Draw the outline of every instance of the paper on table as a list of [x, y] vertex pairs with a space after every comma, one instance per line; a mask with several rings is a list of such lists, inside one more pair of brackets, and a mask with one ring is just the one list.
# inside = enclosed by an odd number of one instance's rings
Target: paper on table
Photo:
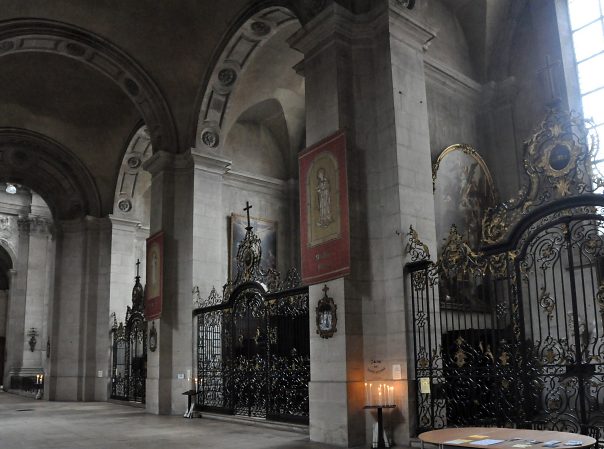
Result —
[[470, 438], [477, 438], [484, 439], [489, 437], [486, 435], [471, 435], [467, 437]]
[[454, 440], [446, 441], [443, 443], [441, 444], [461, 444], [472, 441], [473, 440], [465, 439], [456, 439]]
[[531, 446], [530, 444], [516, 444], [511, 447], [522, 448], [527, 448]]
[[473, 441], [469, 444], [484, 446], [486, 446], [496, 444], [505, 441], [505, 440], [488, 439], [484, 439], [482, 440]]

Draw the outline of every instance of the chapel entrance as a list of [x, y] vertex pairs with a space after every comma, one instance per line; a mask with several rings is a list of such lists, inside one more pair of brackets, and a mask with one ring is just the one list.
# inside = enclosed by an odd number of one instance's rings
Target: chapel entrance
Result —
[[259, 267], [262, 254], [260, 240], [252, 230], [248, 219], [246, 234], [237, 251], [237, 274], [234, 281], [225, 285], [222, 298], [214, 289], [206, 301], [192, 313], [197, 319], [197, 406], [202, 410], [283, 421], [308, 423], [308, 383], [310, 379], [310, 358], [308, 296], [308, 287], [300, 286], [300, 277], [294, 269], [290, 270], [284, 280], [280, 279], [279, 273], [270, 269], [265, 272]]
[[604, 428], [604, 196], [591, 190], [602, 183], [594, 180], [586, 132], [578, 118], [551, 110], [537, 133], [528, 140], [526, 166], [531, 181], [520, 197], [489, 210], [483, 222], [481, 249], [474, 250], [453, 226], [437, 261], [433, 263], [415, 231], [411, 231], [409, 249], [413, 260], [408, 266], [414, 323], [415, 372], [417, 383], [417, 432], [450, 426], [506, 426], [533, 427], [581, 433]]
[[127, 306], [125, 326], [121, 321], [118, 325], [115, 315], [111, 333], [112, 337], [111, 399], [115, 399], [140, 403], [145, 403], [146, 387], [147, 351], [147, 323], [144, 317], [144, 292], [138, 272], [140, 262], [137, 261], [137, 274], [132, 293], [132, 308]]

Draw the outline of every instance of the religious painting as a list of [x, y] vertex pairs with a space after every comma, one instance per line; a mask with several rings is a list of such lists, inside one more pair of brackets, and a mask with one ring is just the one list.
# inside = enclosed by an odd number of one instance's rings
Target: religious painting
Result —
[[[260, 269], [265, 272], [269, 269], [277, 269], [277, 222], [264, 219], [250, 217], [250, 224], [253, 228], [253, 232], [257, 235], [261, 242], [261, 248], [262, 254], [260, 264]], [[229, 273], [231, 282], [236, 279], [237, 271], [237, 261], [236, 259], [239, 245], [245, 238], [247, 223], [247, 219], [244, 215], [232, 214], [230, 217], [230, 227], [231, 235], [230, 240], [229, 263]]]
[[435, 211], [437, 238], [439, 253], [441, 247], [447, 239], [452, 225], [456, 226], [459, 233], [472, 249], [476, 250], [480, 245], [482, 233], [482, 219], [486, 210], [496, 204], [496, 196], [492, 177], [485, 162], [475, 150], [468, 145], [457, 144], [448, 147], [440, 154], [433, 168]]
[[347, 178], [346, 167], [346, 141], [344, 132], [338, 132], [302, 152], [299, 158], [300, 183], [301, 244], [302, 266], [302, 280], [308, 285], [337, 278], [348, 274], [350, 269], [349, 219]]
[[[465, 243], [473, 252], [479, 249], [482, 236], [482, 219], [488, 208], [496, 205], [496, 196], [492, 178], [485, 162], [473, 148], [467, 145], [458, 144], [446, 148], [438, 158], [433, 168], [436, 227], [438, 247], [438, 256], [440, 260], [460, 257], [460, 250]], [[440, 278], [439, 291], [441, 308], [462, 310], [485, 311], [491, 301], [489, 290], [483, 283], [483, 279], [463, 270], [458, 270], [455, 275], [444, 276]]]
[[160, 231], [147, 239], [146, 260], [145, 317], [147, 321], [156, 319], [161, 316], [163, 295], [163, 266], [164, 232]]

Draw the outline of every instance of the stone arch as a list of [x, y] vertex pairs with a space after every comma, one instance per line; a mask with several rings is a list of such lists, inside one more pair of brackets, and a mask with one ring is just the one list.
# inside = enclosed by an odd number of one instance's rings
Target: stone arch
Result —
[[135, 104], [142, 116], [149, 130], [154, 149], [172, 152], [178, 151], [177, 135], [172, 117], [166, 101], [153, 80], [136, 61], [119, 48], [107, 40], [95, 34], [77, 27], [54, 21], [35, 19], [20, 19], [3, 22], [0, 26], [0, 57], [12, 54], [26, 52], [37, 52], [58, 54], [82, 62], [111, 79]]
[[99, 217], [102, 211], [100, 196], [96, 185], [90, 173], [83, 163], [68, 150], [58, 143], [43, 135], [22, 129], [10, 128], [0, 128], [0, 180], [21, 184], [40, 194], [49, 206], [55, 219], [72, 219], [87, 215]]
[[284, 6], [265, 6], [259, 10], [248, 11], [237, 24], [234, 31], [230, 33], [213, 65], [213, 70], [204, 84], [203, 96], [201, 102], [196, 129], [194, 146], [206, 151], [219, 152], [224, 139], [224, 120], [232, 93], [236, 86], [240, 75], [255, 52], [264, 45], [280, 30], [285, 26], [299, 20], [298, 16], [290, 9]]
[[145, 227], [149, 228], [150, 212], [150, 196], [151, 174], [143, 169], [143, 165], [152, 155], [153, 149], [147, 127], [143, 125], [138, 125], [130, 139], [119, 170], [115, 192], [113, 208], [113, 216], [140, 222]]

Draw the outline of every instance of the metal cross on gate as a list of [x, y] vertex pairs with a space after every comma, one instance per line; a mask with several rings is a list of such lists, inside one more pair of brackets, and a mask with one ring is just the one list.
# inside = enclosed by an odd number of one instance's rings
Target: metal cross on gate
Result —
[[251, 226], [250, 219], [250, 210], [253, 206], [250, 205], [248, 201], [246, 201], [246, 207], [242, 210], [246, 211], [247, 215], [247, 225], [246, 230], [248, 231], [250, 231], [254, 228]]

